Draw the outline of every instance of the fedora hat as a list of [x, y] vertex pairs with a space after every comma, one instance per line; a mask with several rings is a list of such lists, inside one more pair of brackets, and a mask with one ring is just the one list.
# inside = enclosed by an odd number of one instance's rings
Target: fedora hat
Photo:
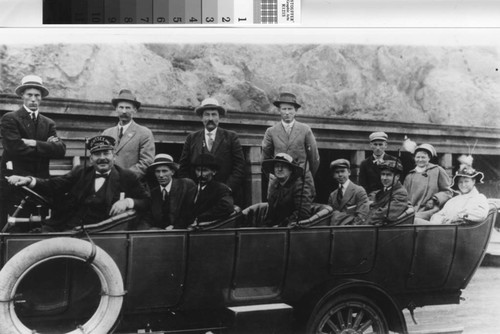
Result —
[[297, 176], [301, 175], [303, 171], [302, 167], [297, 164], [289, 154], [283, 153], [277, 153], [273, 159], [267, 159], [262, 162], [262, 171], [266, 174], [274, 174], [274, 165], [278, 162], [283, 163], [289, 166], [292, 171], [292, 175]]
[[207, 110], [216, 110], [218, 111], [220, 116], [224, 116], [226, 113], [226, 109], [220, 105], [218, 101], [214, 98], [206, 98], [201, 102], [200, 106], [196, 107], [194, 110], [197, 115], [201, 117], [204, 111]]
[[217, 160], [217, 159], [214, 155], [206, 153], [203, 153], [197, 156], [192, 164], [193, 167], [201, 166], [208, 167], [217, 171], [220, 167], [220, 165]]
[[279, 108], [281, 103], [285, 103], [289, 104], [294, 105], [296, 109], [300, 108], [302, 106], [295, 101], [297, 100], [295, 95], [291, 93], [283, 92], [284, 93], [280, 93], [279, 98], [273, 102], [274, 105]]
[[133, 95], [131, 91], [127, 89], [121, 89], [117, 97], [113, 98], [111, 101], [115, 109], [119, 102], [123, 101], [131, 103], [138, 109], [140, 108], [141, 104], [137, 99], [135, 95]]
[[104, 150], [113, 150], [115, 145], [115, 139], [112, 137], [104, 135], [99, 135], [91, 138], [87, 141], [86, 146], [87, 144], [87, 149], [92, 153]]
[[176, 171], [179, 169], [179, 164], [175, 163], [172, 157], [168, 154], [165, 154], [161, 153], [163, 154], [158, 154], [154, 157], [154, 161], [153, 162], [148, 168], [152, 170], [156, 167], [161, 165], [165, 165]]
[[430, 158], [438, 156], [437, 155], [437, 153], [434, 147], [430, 144], [425, 143], [416, 147], [414, 152], [415, 154], [419, 151], [424, 151], [428, 153]]
[[21, 83], [15, 90], [15, 92], [18, 96], [22, 96], [23, 93], [25, 89], [30, 88], [35, 88], [40, 90], [41, 92], [42, 97], [45, 97], [49, 95], [49, 91], [48, 90], [43, 84], [41, 77], [34, 75], [27, 75], [22, 78]]

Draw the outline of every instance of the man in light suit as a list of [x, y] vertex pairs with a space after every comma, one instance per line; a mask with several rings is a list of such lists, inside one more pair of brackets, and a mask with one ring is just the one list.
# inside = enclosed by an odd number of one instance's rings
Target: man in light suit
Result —
[[42, 231], [47, 232], [68, 230], [80, 225], [93, 224], [132, 209], [143, 211], [149, 207], [149, 194], [139, 181], [134, 173], [129, 170], [114, 165], [114, 156], [113, 151], [115, 143], [112, 137], [100, 135], [92, 138], [88, 141], [87, 146], [91, 153], [90, 158], [91, 166], [86, 167], [82, 165], [77, 166], [68, 173], [62, 176], [51, 178], [37, 178], [14, 175], [7, 178], [10, 184], [16, 186], [27, 186], [39, 193], [57, 199], [58, 205], [51, 221], [47, 221], [42, 227]]
[[193, 222], [194, 218], [193, 214], [194, 198], [196, 194], [197, 187], [193, 180], [186, 178], [172, 178], [179, 167], [168, 154], [156, 154], [153, 164], [148, 169], [148, 173], [154, 173], [157, 184], [151, 190], [151, 208], [144, 216], [138, 229], [182, 229], [186, 228]]
[[315, 196], [315, 189], [313, 177], [319, 167], [320, 159], [316, 141], [311, 129], [308, 125], [299, 122], [295, 120], [295, 116], [301, 105], [296, 102], [296, 95], [289, 93], [281, 93], [279, 99], [272, 103], [279, 109], [281, 116], [281, 121], [266, 130], [262, 144], [262, 160], [272, 159], [277, 153], [287, 153], [294, 159], [298, 161], [299, 165], [305, 170], [305, 186], [308, 187], [313, 200]]
[[209, 153], [217, 159], [219, 166], [217, 173], [214, 175], [214, 179], [225, 184], [230, 188], [238, 203], [241, 203], [241, 188], [244, 180], [245, 172], [245, 161], [242, 148], [240, 142], [236, 133], [219, 127], [219, 117], [226, 115], [226, 109], [220, 105], [216, 99], [212, 98], [206, 98], [194, 111], [202, 120], [205, 129], [188, 134], [184, 144], [180, 160], [180, 167], [178, 173], [178, 177], [188, 177], [196, 181], [197, 179], [194, 168], [194, 163], [200, 155]]
[[345, 159], [338, 159], [331, 162], [330, 169], [332, 171], [334, 179], [338, 182], [339, 186], [337, 190], [333, 191], [330, 195], [328, 203], [334, 210], [331, 219], [331, 225], [363, 225], [369, 210], [369, 202], [365, 189], [349, 180], [349, 176], [351, 175], [350, 162]]
[[118, 115], [119, 123], [115, 126], [104, 130], [102, 134], [113, 137], [116, 141], [115, 154], [116, 164], [133, 172], [140, 178], [144, 177], [148, 168], [153, 161], [155, 153], [154, 137], [150, 129], [136, 123], [133, 119], [141, 105], [134, 95], [128, 89], [122, 89], [117, 97], [112, 99], [112, 103]]
[[[41, 114], [39, 110], [40, 103], [49, 93], [48, 89], [44, 86], [41, 78], [35, 75], [28, 75], [23, 78], [20, 86], [15, 89], [16, 94], [22, 98], [23, 106], [16, 111], [6, 113], [0, 121], [0, 127], [3, 149], [0, 172], [0, 229], [5, 225], [8, 214], [12, 214], [15, 209], [14, 205], [18, 205], [24, 196], [6, 182], [5, 177], [14, 174], [25, 176], [31, 176], [49, 178], [49, 163], [50, 159], [65, 157], [66, 147], [62, 140], [57, 136], [55, 121]], [[28, 218], [31, 213], [35, 213], [28, 203], [23, 212]]]

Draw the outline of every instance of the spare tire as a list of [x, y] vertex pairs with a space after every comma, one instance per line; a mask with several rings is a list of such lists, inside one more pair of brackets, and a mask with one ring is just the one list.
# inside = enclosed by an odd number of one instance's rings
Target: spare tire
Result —
[[[52, 259], [61, 258], [76, 259], [84, 262], [93, 255], [93, 247], [91, 243], [79, 239], [64, 237], [58, 237], [37, 242], [25, 248], [13, 256], [0, 271], [0, 334], [31, 334], [34, 332], [25, 326], [16, 314], [13, 300], [17, 289], [24, 276], [34, 267]], [[111, 257], [104, 250], [95, 246], [95, 256], [90, 265], [97, 275], [101, 284], [101, 296], [99, 304], [95, 312], [86, 323], [71, 331], [67, 334], [106, 334], [114, 325], [120, 313], [123, 302], [124, 293], [122, 276], [117, 266]]]

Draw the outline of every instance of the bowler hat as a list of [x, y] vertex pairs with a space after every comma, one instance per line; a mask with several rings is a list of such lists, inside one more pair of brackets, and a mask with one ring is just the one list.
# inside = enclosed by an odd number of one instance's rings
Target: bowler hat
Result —
[[399, 161], [393, 160], [384, 160], [383, 162], [378, 165], [378, 166], [380, 170], [384, 170], [387, 169], [392, 171], [395, 173], [401, 174], [403, 170], [403, 166], [402, 165]]
[[15, 93], [19, 96], [23, 96], [22, 95], [25, 89], [30, 88], [35, 88], [40, 90], [41, 92], [42, 97], [45, 97], [49, 95], [49, 91], [48, 90], [43, 84], [41, 77], [34, 75], [27, 75], [22, 78], [21, 85], [20, 85], [15, 89]]
[[284, 153], [277, 153], [273, 159], [267, 159], [262, 162], [262, 171], [266, 174], [274, 174], [274, 165], [278, 162], [283, 163], [289, 166], [292, 171], [292, 174], [296, 176], [301, 175], [303, 171], [302, 167], [299, 166], [297, 162], [294, 161], [292, 157], [288, 154]]
[[149, 169], [153, 169], [158, 166], [163, 165], [165, 165], [171, 168], [175, 171], [179, 170], [179, 166], [178, 164], [174, 162], [173, 158], [169, 154], [165, 154], [161, 153], [156, 155], [153, 162], [149, 167]]
[[138, 109], [140, 108], [141, 104], [137, 99], [135, 95], [133, 95], [131, 91], [127, 89], [121, 89], [117, 97], [113, 98], [111, 102], [115, 108], [118, 104], [118, 103], [123, 101], [131, 103]]
[[330, 170], [333, 171], [338, 168], [343, 168], [350, 169], [350, 163], [348, 160], [344, 159], [339, 159], [332, 161], [330, 164]]
[[370, 134], [369, 137], [370, 142], [378, 140], [383, 141], [387, 141], [388, 139], [388, 135], [384, 132], [374, 132]]
[[284, 92], [282, 93], [280, 93], [280, 95], [278, 99], [273, 102], [274, 105], [279, 108], [281, 103], [285, 103], [289, 104], [294, 105], [297, 109], [301, 107], [301, 105], [297, 103], [295, 94]]
[[214, 155], [206, 153], [203, 153], [197, 156], [192, 164], [193, 167], [202, 166], [217, 170], [220, 168], [220, 164], [218, 163], [217, 159]]
[[204, 111], [207, 110], [217, 110], [221, 116], [225, 115], [226, 113], [226, 109], [220, 105], [218, 101], [214, 98], [206, 98], [201, 102], [200, 106], [196, 107], [194, 110], [197, 115], [201, 117]]
[[112, 137], [104, 135], [99, 135], [91, 138], [87, 141], [86, 146], [87, 144], [87, 149], [92, 153], [99, 151], [106, 150], [113, 150], [115, 145], [115, 139]]

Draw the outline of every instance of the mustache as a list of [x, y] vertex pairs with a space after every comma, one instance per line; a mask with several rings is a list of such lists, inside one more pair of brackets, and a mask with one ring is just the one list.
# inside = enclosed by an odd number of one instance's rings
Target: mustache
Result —
[[100, 159], [96, 160], [96, 163], [99, 164], [105, 163], [109, 163], [111, 161], [108, 159]]

